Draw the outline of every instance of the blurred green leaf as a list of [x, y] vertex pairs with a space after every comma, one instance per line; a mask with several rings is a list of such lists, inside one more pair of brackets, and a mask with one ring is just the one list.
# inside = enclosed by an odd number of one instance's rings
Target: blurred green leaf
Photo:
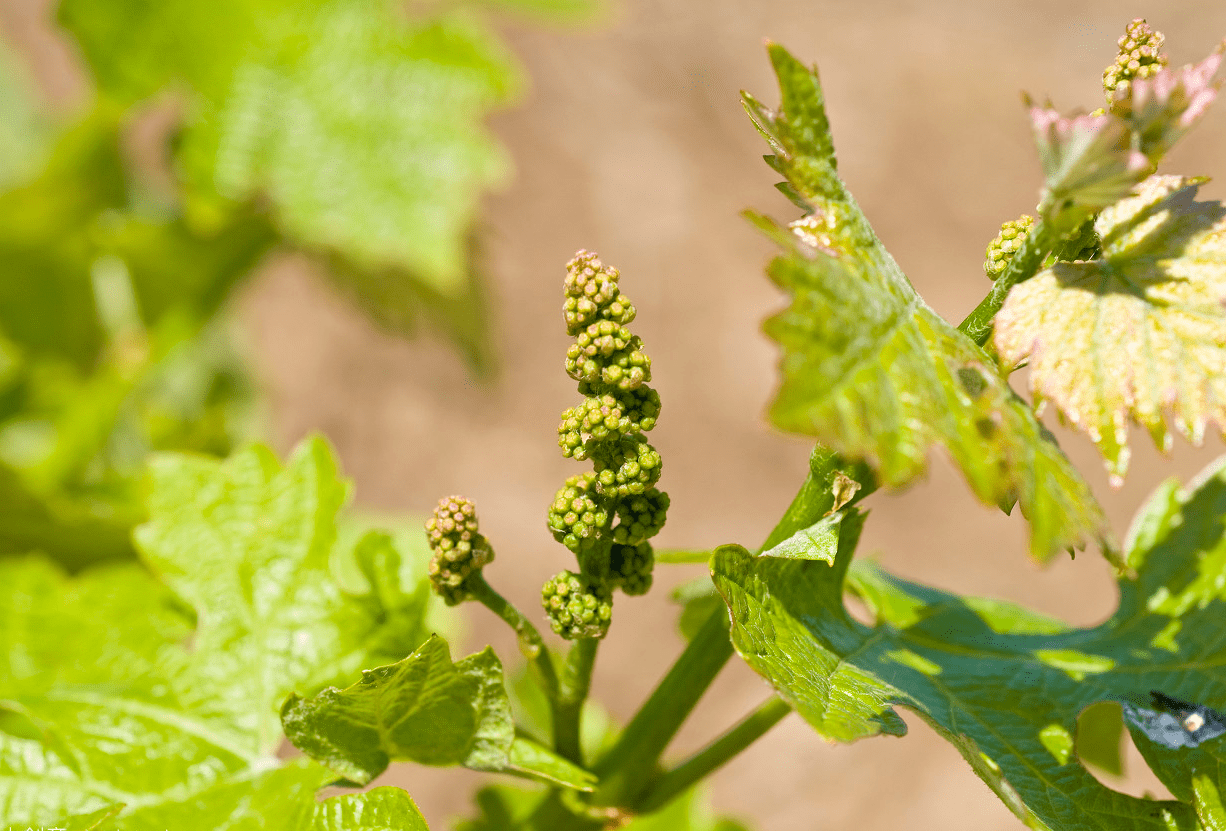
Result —
[[38, 107], [33, 82], [25, 68], [4, 42], [0, 42], [0, 189], [4, 189], [25, 178], [43, 160], [49, 131], [47, 119]]
[[[282, 0], [225, 0], [205, 8], [186, 0], [150, 5], [136, 0], [64, 0], [59, 16], [76, 38], [106, 94], [130, 104], [171, 88], [187, 94], [186, 115], [176, 157], [190, 212], [197, 217], [221, 217], [252, 198], [267, 203], [282, 235], [308, 250], [343, 259], [350, 267], [339, 272], [383, 322], [397, 325], [415, 314], [416, 295], [437, 295], [446, 320], [476, 349], [473, 327], [463, 319], [474, 302], [473, 268], [467, 249], [481, 194], [507, 181], [510, 161], [482, 123], [489, 112], [510, 102], [523, 84], [516, 61], [479, 15], [461, 5], [412, 16], [393, 0], [338, 0], [306, 6]], [[588, 4], [558, 3], [558, 10]]]
[[[812, 559], [755, 556], [736, 545], [720, 548], [714, 561], [715, 583], [732, 609], [735, 648], [822, 736], [846, 742], [883, 733], [901, 735], [907, 728], [895, 710], [899, 704], [913, 710], [958, 748], [976, 772], [1026, 824], [1041, 829], [1194, 829], [1196, 813], [1221, 789], [1226, 718], [1212, 709], [1226, 685], [1226, 643], [1220, 623], [1226, 610], [1226, 462], [1218, 461], [1186, 492], [1171, 481], [1155, 494], [1132, 525], [1125, 562], [1138, 576], [1119, 579], [1120, 608], [1105, 624], [1087, 630], [1067, 627], [1008, 603], [965, 598], [895, 578], [874, 567], [856, 569], [848, 584], [879, 618], [877, 627], [865, 627], [846, 614], [841, 594], [864, 515], [849, 512], [840, 523], [836, 557], [815, 546]], [[1079, 713], [1101, 702], [1116, 702], [1141, 753], [1179, 801], [1140, 799], [1105, 788], [1080, 763], [1076, 754]], [[1104, 755], [1086, 746], [1095, 762]]]
[[773, 43], [769, 48], [783, 95], [781, 110], [773, 112], [746, 94], [746, 109], [774, 152], [766, 161], [788, 180], [783, 189], [811, 213], [785, 227], [761, 216], [753, 218], [784, 250], [768, 267], [769, 276], [791, 295], [791, 306], [768, 320], [764, 330], [783, 347], [782, 384], [771, 409], [771, 420], [781, 428], [812, 435], [850, 460], [866, 460], [886, 486], [902, 486], [921, 474], [934, 446], [947, 450], [980, 500], [1008, 508], [1016, 501], [1031, 524], [1031, 551], [1041, 557], [1095, 540], [1106, 531], [1105, 520], [1087, 486], [1024, 403], [1014, 395], [991, 358], [924, 304], [876, 235], [839, 178], [818, 75]]

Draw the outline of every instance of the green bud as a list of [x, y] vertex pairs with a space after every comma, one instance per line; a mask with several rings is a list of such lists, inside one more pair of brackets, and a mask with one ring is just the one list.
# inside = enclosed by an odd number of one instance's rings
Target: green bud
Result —
[[428, 542], [434, 554], [427, 568], [434, 591], [441, 596], [448, 605], [455, 605], [469, 598], [469, 594], [464, 585], [466, 580], [494, 559], [494, 552], [486, 540], [478, 531], [478, 522], [474, 504], [463, 496], [451, 496], [442, 498], [425, 526]]
[[606, 497], [622, 500], [634, 495], [644, 494], [658, 482], [662, 471], [662, 461], [659, 454], [642, 436], [619, 440], [616, 444], [604, 445], [592, 452], [596, 491]]
[[613, 395], [590, 396], [581, 404], [564, 412], [559, 429], [559, 443], [564, 456], [582, 460], [588, 458], [588, 443], [604, 443], [653, 429], [660, 412], [660, 400], [658, 394], [648, 386], [642, 386], [637, 389]]
[[611, 582], [627, 595], [635, 596], [645, 594], [650, 590], [653, 581], [652, 574], [654, 563], [654, 553], [651, 545], [645, 541], [635, 545], [627, 545], [615, 544], [612, 549], [610, 561]]
[[1007, 221], [1001, 225], [1000, 231], [987, 248], [984, 270], [988, 277], [995, 281], [1003, 274], [1012, 258], [1022, 246], [1034, 223], [1034, 218], [1029, 215], [1024, 215], [1015, 220]]
[[565, 570], [547, 581], [542, 589], [542, 605], [548, 615], [552, 630], [565, 639], [572, 640], [584, 638], [603, 638], [607, 632], [611, 620], [612, 594], [608, 588], [588, 584], [577, 574]]
[[548, 525], [555, 539], [577, 554], [598, 541], [600, 535], [607, 530], [612, 518], [604, 506], [605, 500], [598, 494], [594, 481], [594, 474], [586, 473], [569, 478], [556, 495], [548, 513]]
[[575, 380], [592, 383], [598, 382], [627, 391], [635, 389], [650, 380], [650, 358], [641, 350], [642, 341], [625, 327], [608, 320], [603, 320], [591, 324], [577, 334], [575, 343], [569, 347], [566, 358], [566, 372]]
[[1109, 109], [1116, 99], [1124, 95], [1133, 80], [1151, 77], [1167, 65], [1168, 59], [1162, 51], [1165, 36], [1149, 27], [1144, 18], [1137, 18], [1127, 25], [1125, 35], [1118, 40], [1119, 51], [1115, 62], [1103, 72], [1103, 85]]
[[615, 508], [619, 524], [612, 530], [612, 538], [616, 543], [624, 545], [637, 545], [655, 535], [661, 530], [665, 523], [670, 500], [667, 494], [655, 488], [651, 488], [642, 494], [620, 501]]
[[1101, 253], [1101, 244], [1094, 226], [1094, 218], [1090, 217], [1080, 226], [1059, 242], [1054, 251], [1055, 259], [1059, 261], [1071, 262], [1076, 261], [1087, 261], [1097, 258]]

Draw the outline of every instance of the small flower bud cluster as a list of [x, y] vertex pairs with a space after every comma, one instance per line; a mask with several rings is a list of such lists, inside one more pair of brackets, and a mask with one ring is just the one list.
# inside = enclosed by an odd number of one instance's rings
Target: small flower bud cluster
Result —
[[985, 274], [994, 281], [1004, 273], [1013, 257], [1022, 246], [1034, 223], [1034, 218], [1029, 215], [1024, 215], [1015, 220], [1007, 221], [1001, 225], [1000, 231], [988, 246], [984, 266]]
[[452, 496], [441, 499], [432, 516], [425, 525], [428, 542], [434, 554], [427, 569], [434, 591], [441, 596], [448, 605], [456, 605], [470, 597], [464, 582], [494, 559], [493, 549], [478, 531], [478, 523], [474, 503], [461, 496]]
[[569, 478], [557, 493], [549, 511], [548, 526], [555, 539], [577, 554], [583, 553], [599, 541], [599, 535], [608, 530], [611, 518], [609, 511], [596, 491], [593, 474], [589, 473]]
[[[578, 406], [565, 411], [559, 429], [559, 444], [565, 457], [581, 460], [588, 458], [590, 445], [635, 435], [653, 428], [660, 412], [660, 398], [651, 387], [641, 386], [636, 389], [622, 393], [620, 397], [610, 394], [590, 395]], [[591, 385], [583, 383], [580, 389], [581, 394]]]
[[611, 582], [629, 596], [644, 595], [651, 587], [653, 580], [654, 553], [651, 545], [645, 541], [636, 545], [614, 544], [610, 561]]
[[660, 454], [641, 436], [604, 445], [592, 455], [596, 475], [595, 482], [598, 491], [603, 495], [621, 500], [644, 493], [655, 485], [661, 474], [662, 460]]
[[1133, 80], [1149, 78], [1167, 66], [1167, 57], [1162, 51], [1164, 36], [1150, 27], [1144, 19], [1138, 18], [1127, 24], [1125, 35], [1118, 40], [1119, 51], [1116, 60], [1103, 72], [1103, 86], [1108, 106], [1125, 93]]
[[619, 524], [612, 530], [612, 537], [615, 543], [629, 545], [636, 545], [656, 535], [662, 528], [665, 523], [670, 501], [668, 494], [652, 487], [642, 494], [618, 502], [616, 512]]
[[624, 391], [636, 389], [650, 379], [650, 358], [641, 351], [642, 341], [625, 327], [608, 320], [602, 320], [591, 324], [577, 335], [576, 342], [569, 347], [566, 357], [566, 370], [568, 375], [578, 381], [597, 382], [614, 386]]
[[635, 318], [635, 308], [620, 292], [618, 287], [619, 273], [617, 269], [604, 266], [596, 254], [580, 250], [567, 266], [567, 276], [564, 283], [565, 300], [564, 311], [568, 334], [577, 335], [592, 322], [598, 319], [607, 320], [625, 326]]
[[551, 627], [555, 633], [569, 640], [584, 638], [602, 638], [607, 632], [611, 620], [612, 608], [611, 588], [584, 579], [581, 575], [568, 571], [563, 571], [546, 582], [542, 589], [542, 604], [549, 618]]
[[568, 333], [576, 339], [566, 356], [566, 372], [577, 381], [584, 402], [564, 412], [557, 432], [564, 457], [592, 461], [594, 471], [568, 479], [549, 509], [548, 525], [552, 534], [578, 557], [579, 573], [566, 572], [548, 581], [541, 599], [555, 632], [566, 638], [600, 638], [607, 632], [614, 588], [629, 594], [641, 594], [650, 587], [654, 556], [648, 540], [663, 527], [669, 503], [667, 495], [655, 488], [663, 465], [659, 454], [642, 435], [654, 427], [661, 410], [659, 395], [646, 384], [650, 379], [650, 359], [642, 350], [642, 341], [627, 328], [635, 315], [634, 306], [620, 293], [618, 270], [604, 265], [593, 253], [580, 251], [567, 267], [564, 314]]

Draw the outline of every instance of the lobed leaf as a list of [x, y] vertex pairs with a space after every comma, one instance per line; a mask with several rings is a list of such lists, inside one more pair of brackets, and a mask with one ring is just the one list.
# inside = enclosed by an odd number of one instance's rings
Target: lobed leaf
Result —
[[782, 110], [773, 112], [746, 95], [746, 108], [776, 154], [766, 160], [786, 177], [788, 190], [810, 213], [787, 229], [759, 216], [754, 220], [785, 249], [768, 267], [769, 276], [791, 295], [792, 306], [767, 321], [765, 331], [783, 347], [782, 385], [770, 410], [772, 421], [783, 429], [810, 434], [850, 460], [866, 460], [884, 485], [898, 487], [921, 475], [934, 445], [949, 452], [980, 500], [1005, 506], [1019, 502], [1032, 527], [1031, 550], [1039, 556], [1086, 543], [1104, 533], [1104, 519], [1088, 488], [1025, 404], [1013, 394], [991, 358], [924, 304], [876, 236], [838, 176], [818, 76], [774, 44], [769, 48], [783, 94]]
[[335, 555], [335, 521], [345, 488], [322, 441], [307, 442], [283, 469], [266, 450], [255, 448], [224, 464], [195, 457], [161, 457], [154, 476], [150, 522], [140, 531], [140, 547], [160, 579], [134, 564], [92, 570], [71, 580], [56, 567], [37, 558], [0, 560], [0, 702], [0, 817], [32, 826], [63, 824], [65, 818], [123, 806], [116, 823], [126, 831], [233, 828], [336, 829], [425, 828], [407, 796], [384, 793], [316, 803], [316, 792], [336, 776], [305, 758], [286, 762], [275, 755], [282, 740], [275, 711], [290, 687], [318, 684], [371, 663], [395, 642], [408, 652], [421, 629], [402, 605], [418, 595], [391, 587], [399, 566], [379, 535], [363, 537], [352, 556], [380, 584], [364, 596], [341, 592], [327, 567]]
[[490, 648], [452, 664], [446, 642], [434, 636], [411, 655], [394, 665], [363, 671], [361, 681], [343, 690], [331, 687], [308, 699], [293, 694], [285, 703], [280, 714], [287, 738], [298, 748], [350, 781], [364, 785], [383, 772], [392, 761], [410, 761], [432, 765], [464, 765], [474, 769], [519, 773], [581, 790], [592, 790], [595, 777], [529, 739], [516, 736], [501, 664]]
[[[978, 774], [1029, 827], [1067, 830], [1197, 829], [1196, 817], [1212, 815], [1226, 766], [1226, 715], [1226, 634], [1221, 625], [1226, 605], [1226, 463], [1223, 459], [1186, 491], [1171, 481], [1154, 495], [1133, 524], [1125, 556], [1136, 577], [1119, 579], [1120, 605], [1111, 618], [1096, 628], [1076, 629], [1007, 603], [958, 596], [891, 577], [874, 567], [849, 567], [864, 515], [853, 510], [844, 512], [835, 557], [813, 545], [811, 558], [755, 556], [735, 545], [719, 549], [713, 562], [714, 582], [731, 609], [735, 649], [824, 737], [845, 742], [880, 734], [902, 735], [907, 728], [894, 708], [907, 706], [954, 745]], [[1102, 702], [1117, 702], [1137, 746], [1177, 800], [1139, 799], [1105, 787], [1087, 771], [1076, 754], [1079, 713]], [[841, 601], [845, 584], [867, 604], [879, 621], [871, 628], [851, 619]], [[803, 546], [805, 537], [796, 535], [792, 548]]]
[[1059, 262], [1013, 289], [996, 319], [994, 342], [1003, 359], [1012, 362], [1030, 361], [1030, 385], [1037, 400], [1051, 400], [1070, 422], [1088, 434], [1100, 449], [1115, 482], [1121, 482], [1128, 465], [1127, 431], [1129, 418], [1146, 427], [1163, 451], [1171, 446], [1165, 418], [1169, 410], [1177, 430], [1195, 444], [1201, 443], [1207, 425], [1226, 428], [1226, 241], [1226, 209], [1219, 204], [1193, 201], [1201, 180], [1159, 174], [1146, 179], [1131, 196], [1102, 211], [1094, 224], [1102, 243], [1102, 258], [1084, 262]]

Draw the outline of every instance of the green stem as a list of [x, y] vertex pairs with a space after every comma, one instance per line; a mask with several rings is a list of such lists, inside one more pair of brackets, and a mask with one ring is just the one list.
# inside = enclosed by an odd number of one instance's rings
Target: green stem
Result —
[[1033, 276], [1057, 241], [1057, 235], [1044, 220], [1039, 219], [1025, 238], [1021, 247], [1014, 255], [1003, 274], [996, 280], [990, 293], [962, 322], [958, 328], [982, 347], [991, 335], [994, 317], [1003, 305], [1006, 297], [1013, 286]]
[[558, 702], [555, 712], [554, 725], [554, 740], [556, 752], [580, 766], [584, 765], [580, 740], [582, 708], [589, 692], [592, 673], [600, 641], [595, 638], [586, 638], [575, 641], [567, 656], [560, 682]]
[[634, 807], [638, 812], [648, 813], [662, 807], [674, 798], [733, 758], [766, 733], [793, 710], [791, 706], [778, 697], [772, 697], [734, 726], [700, 750], [659, 778], [651, 789]]
[[627, 805], [640, 795], [655, 774], [656, 763], [702, 695], [733, 653], [729, 632], [728, 612], [721, 607], [706, 621], [623, 732], [614, 746], [593, 770], [601, 780], [592, 802], [598, 805]]
[[[713, 612], [604, 758], [593, 769], [602, 781], [591, 801], [597, 805], [630, 805], [651, 786], [662, 753], [716, 676], [733, 654], [729, 631], [730, 620], [727, 610], [721, 607]], [[818, 445], [811, 456], [809, 476], [762, 548], [767, 548], [827, 515], [835, 506], [834, 486], [840, 474], [855, 479], [862, 486], [851, 501], [855, 503], [876, 489], [876, 483], [863, 465], [849, 464], [831, 451]]]
[[536, 627], [512, 604], [488, 584], [480, 572], [469, 576], [464, 585], [471, 595], [508, 624], [516, 632], [521, 653], [531, 661], [550, 701], [556, 709], [560, 696], [558, 677], [550, 651]]

